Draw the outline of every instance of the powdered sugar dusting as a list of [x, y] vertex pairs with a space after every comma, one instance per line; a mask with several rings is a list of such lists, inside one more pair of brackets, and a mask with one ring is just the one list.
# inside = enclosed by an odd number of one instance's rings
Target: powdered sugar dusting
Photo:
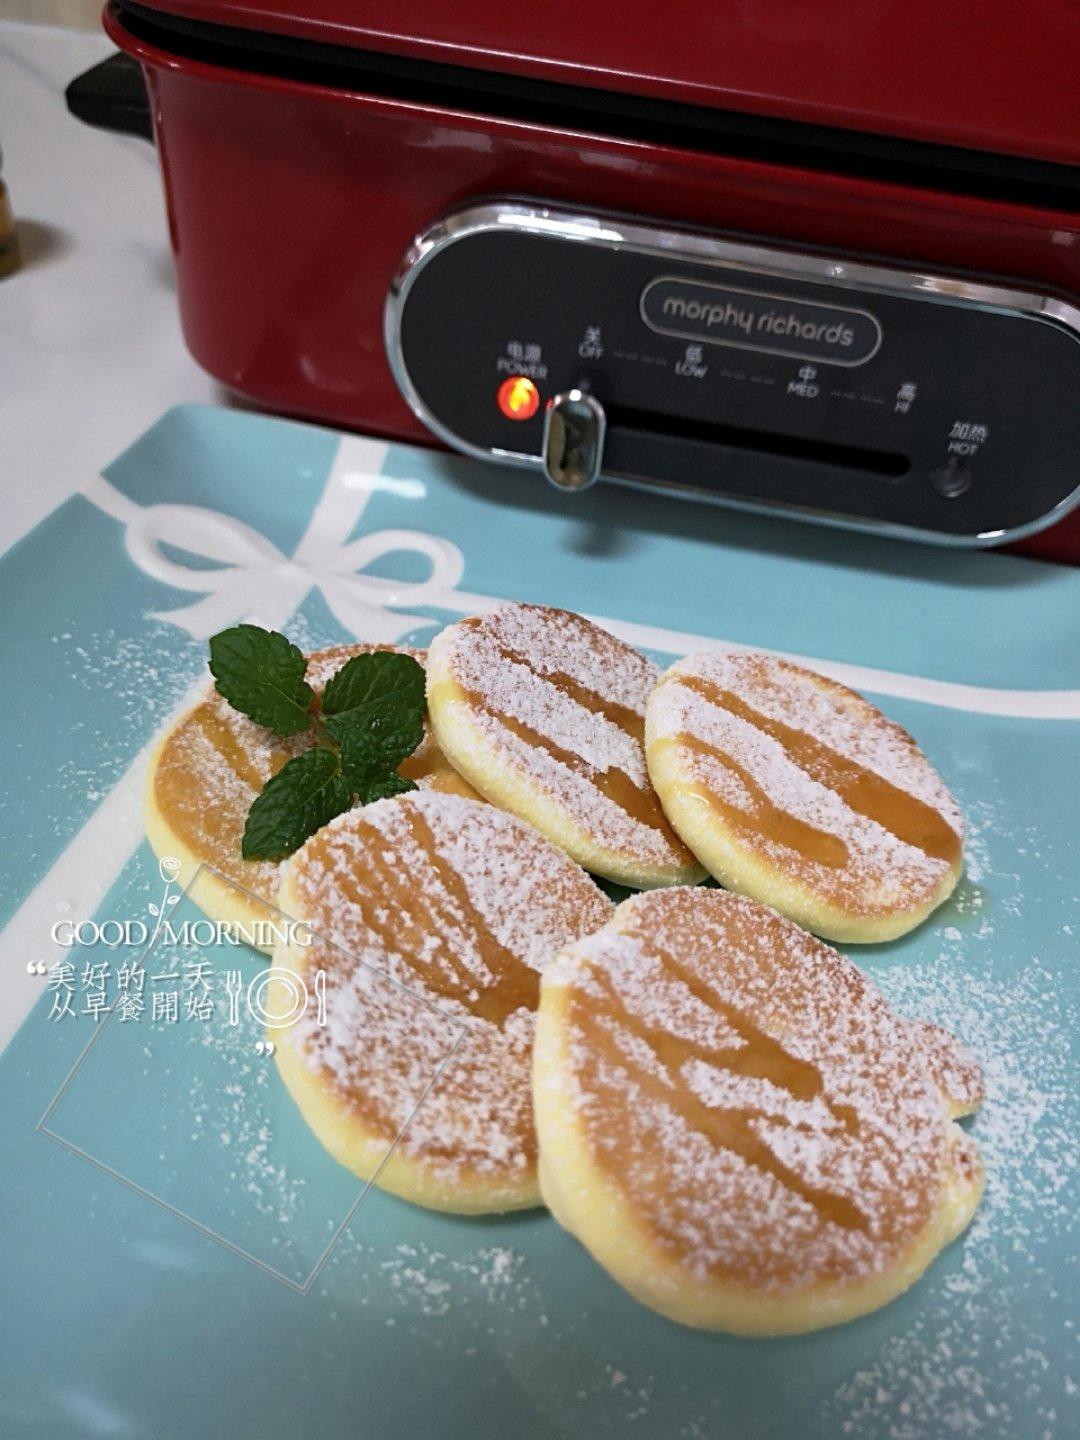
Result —
[[984, 1096], [984, 1079], [981, 1065], [969, 1049], [954, 1038], [947, 1029], [928, 1021], [911, 1021], [910, 1028], [923, 1053], [935, 1084], [954, 1115], [971, 1113], [980, 1105]]
[[823, 1281], [855, 1279], [881, 1272], [901, 1257], [932, 1218], [941, 1202], [954, 1137], [922, 1051], [911, 1031], [850, 962], [773, 912], [741, 897], [716, 891], [670, 890], [635, 897], [619, 907], [612, 925], [570, 947], [548, 978], [573, 990], [567, 1032], [571, 1073], [561, 1078], [564, 1102], [577, 1106], [594, 1155], [650, 1232], [692, 1275], [734, 1277], [764, 1289], [790, 1292]]
[[[466, 693], [472, 720], [495, 750], [529, 778], [584, 833], [592, 835], [606, 849], [644, 863], [686, 865], [693, 861], [667, 826], [651, 791], [642, 742], [645, 701], [660, 672], [648, 659], [606, 631], [573, 613], [538, 606], [512, 605], [447, 628], [436, 642], [449, 652], [452, 678]], [[655, 816], [643, 818], [597, 785], [597, 776], [625, 775], [629, 786], [654, 803]]]
[[[713, 750], [737, 763], [777, 811], [842, 842], [847, 858], [840, 864], [794, 850], [784, 836], [757, 825], [752, 832], [739, 831], [740, 843], [761, 853], [848, 913], [873, 914], [904, 907], [933, 895], [950, 869], [948, 861], [895, 834], [876, 817], [858, 811], [823, 778], [810, 775], [782, 740], [765, 732], [754, 720], [716, 704], [694, 687], [696, 681], [734, 696], [754, 712], [819, 742], [937, 812], [957, 837], [964, 828], [957, 805], [941, 780], [906, 732], [853, 692], [780, 660], [757, 653], [707, 653], [676, 663], [653, 692], [648, 703], [649, 745], [670, 747], [687, 785], [700, 784], [742, 815], [754, 813], [757, 803], [739, 772], [707, 751]], [[706, 749], [693, 748], [684, 737], [700, 742]]]
[[285, 885], [295, 916], [310, 923], [317, 939], [303, 954], [305, 966], [327, 970], [327, 1025], [322, 1028], [306, 1015], [289, 1037], [311, 1069], [323, 1075], [360, 1118], [389, 1141], [401, 1130], [443, 1057], [460, 1040], [451, 1069], [412, 1121], [402, 1143], [405, 1153], [420, 1157], [447, 1188], [466, 1170], [518, 1184], [536, 1161], [528, 1083], [539, 974], [562, 946], [606, 921], [612, 904], [584, 872], [529, 826], [504, 812], [454, 796], [425, 793], [377, 803], [338, 818], [307, 843], [291, 861]]
[[[1080, 1025], [1080, 1012], [1038, 960], [1010, 979], [961, 973], [951, 943], [926, 963], [891, 965], [875, 977], [897, 1008], [947, 1021], [979, 1057], [985, 1074], [986, 1099], [970, 1128], [985, 1157], [986, 1191], [960, 1256], [933, 1303], [919, 1311], [909, 1329], [889, 1336], [874, 1359], [839, 1387], [823, 1412], [837, 1434], [859, 1440], [916, 1440], [949, 1435], [1041, 1440], [1076, 1433], [1079, 1364], [1072, 1376], [1051, 1373], [1047, 1356], [1014, 1314], [1010, 1295], [1019, 1282], [1042, 1293], [1046, 1311], [1060, 1313], [1071, 1279], [1046, 1242], [1070, 1223], [1077, 1183], [1076, 1143], [1068, 1115], [1074, 1072], [1069, 1038]], [[1072, 1420], [1059, 1409], [1063, 1399], [1073, 1413]]]

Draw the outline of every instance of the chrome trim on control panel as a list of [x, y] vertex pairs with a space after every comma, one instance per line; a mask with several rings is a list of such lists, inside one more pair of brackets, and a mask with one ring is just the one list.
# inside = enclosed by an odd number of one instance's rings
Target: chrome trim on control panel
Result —
[[[543, 455], [472, 445], [443, 425], [425, 405], [408, 373], [401, 342], [401, 320], [407, 297], [420, 272], [440, 251], [461, 240], [485, 233], [507, 231], [545, 236], [668, 259], [678, 258], [768, 276], [924, 299], [933, 303], [1007, 312], [1065, 329], [1080, 344], [1080, 308], [1058, 297], [955, 277], [898, 269], [730, 239], [690, 228], [685, 230], [601, 213], [587, 214], [552, 205], [507, 199], [477, 203], [447, 215], [414, 238], [392, 282], [384, 305], [384, 337], [390, 369], [412, 413], [439, 439], [455, 451], [486, 461], [498, 461], [543, 473]], [[1018, 542], [1051, 526], [1080, 504], [1080, 485], [1038, 519], [1012, 528], [960, 535], [847, 515], [786, 502], [758, 501], [664, 481], [616, 474], [605, 470], [601, 478], [633, 488], [760, 514], [812, 521], [836, 528], [963, 548], [985, 547]]]

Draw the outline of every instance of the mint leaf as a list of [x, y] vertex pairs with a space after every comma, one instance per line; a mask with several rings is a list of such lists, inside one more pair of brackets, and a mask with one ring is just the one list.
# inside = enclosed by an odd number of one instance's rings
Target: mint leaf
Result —
[[291, 759], [267, 783], [249, 810], [242, 842], [242, 856], [247, 859], [278, 859], [298, 848], [306, 839], [353, 804], [353, 790], [340, 773], [338, 757], [328, 749], [314, 748]]
[[[358, 726], [345, 732], [341, 743], [340, 758], [341, 769], [346, 782], [363, 803], [395, 793], [401, 793], [416, 788], [413, 783], [396, 774], [396, 766], [406, 755], [388, 757], [372, 739], [370, 733]], [[404, 754], [410, 754], [419, 740], [418, 736], [416, 741]], [[422, 736], [422, 721], [419, 730]]]
[[386, 768], [392, 769], [416, 748], [422, 738], [425, 701], [425, 681], [423, 667], [411, 656], [389, 651], [376, 651], [352, 657], [331, 679], [323, 692], [321, 710], [326, 729], [335, 741], [343, 745], [347, 733], [368, 732], [372, 751], [383, 755]]
[[416, 750], [423, 738], [424, 730], [422, 712], [399, 714], [391, 713], [373, 718], [368, 726], [356, 720], [347, 725], [341, 725], [334, 733], [340, 744], [343, 771], [349, 776], [391, 772]]
[[210, 669], [215, 679], [217, 690], [232, 707], [279, 735], [290, 736], [305, 730], [311, 723], [310, 709], [313, 693], [305, 678], [306, 662], [303, 653], [283, 635], [248, 624], [240, 624], [210, 638]]
[[280, 736], [294, 735], [314, 727], [315, 747], [294, 757], [268, 782], [249, 810], [241, 846], [245, 859], [279, 859], [295, 850], [310, 836], [359, 799], [363, 804], [416, 789], [415, 783], [396, 774], [396, 767], [416, 749], [424, 737], [425, 685], [423, 668], [412, 657], [387, 650], [352, 657], [327, 683], [318, 711], [313, 710], [314, 693], [305, 678], [306, 658], [285, 636], [245, 623], [219, 633], [210, 640], [210, 666], [219, 693], [236, 709]]
[[418, 789], [414, 781], [392, 772], [380, 778], [371, 780], [358, 788], [358, 797], [361, 804], [368, 804], [380, 799], [389, 798]]

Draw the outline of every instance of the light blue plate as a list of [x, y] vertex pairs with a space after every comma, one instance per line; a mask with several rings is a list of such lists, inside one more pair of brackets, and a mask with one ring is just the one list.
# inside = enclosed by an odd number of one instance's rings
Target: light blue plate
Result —
[[[711, 639], [801, 654], [862, 686], [917, 736], [970, 817], [969, 874], [952, 903], [905, 941], [853, 952], [903, 1012], [949, 1023], [983, 1059], [990, 1095], [972, 1127], [988, 1161], [988, 1194], [973, 1226], [905, 1297], [867, 1320], [805, 1338], [754, 1342], [684, 1331], [635, 1304], [542, 1212], [500, 1221], [440, 1218], [363, 1187], [326, 1157], [299, 1120], [247, 1020], [150, 1020], [152, 979], [140, 1019], [50, 1018], [50, 984], [0, 1062], [0, 1433], [4, 1440], [68, 1440], [73, 1437], [533, 1440], [551, 1436], [835, 1440], [839, 1437], [1063, 1437], [1077, 1434], [1076, 1259], [1068, 1237], [1075, 1196], [1077, 944], [1080, 933], [1080, 573], [996, 554], [952, 553], [735, 515], [602, 487], [568, 500], [522, 474], [234, 412], [186, 407], [169, 413], [80, 497], [71, 500], [0, 561], [4, 845], [0, 889], [6, 975], [25, 979], [28, 962], [57, 959], [47, 933], [55, 920], [152, 920], [167, 891], [137, 825], [138, 757], [203, 670], [206, 635], [252, 611], [308, 646], [352, 637], [424, 642], [446, 621], [495, 597], [551, 602], [603, 617], [663, 659]], [[86, 967], [131, 964], [141, 945], [73, 949], [75, 1007], [87, 1007]], [[228, 965], [247, 983], [265, 962], [237, 949], [215, 957], [218, 1006]], [[182, 976], [189, 958], [156, 945], [146, 970]]]

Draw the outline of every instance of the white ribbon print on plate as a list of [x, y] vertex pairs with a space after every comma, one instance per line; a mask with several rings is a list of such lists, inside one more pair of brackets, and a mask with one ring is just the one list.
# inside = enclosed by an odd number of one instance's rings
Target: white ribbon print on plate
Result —
[[[126, 552], [143, 573], [174, 588], [200, 593], [205, 597], [188, 607], [153, 613], [153, 618], [171, 622], [198, 640], [247, 619], [277, 629], [295, 613], [312, 590], [319, 590], [337, 621], [356, 639], [391, 644], [412, 629], [431, 623], [425, 616], [402, 613], [400, 606], [442, 606], [464, 574], [464, 558], [455, 544], [417, 530], [389, 529], [350, 539], [372, 493], [379, 488], [422, 498], [423, 483], [381, 476], [388, 445], [350, 437], [342, 440], [322, 496], [294, 553], [288, 557], [264, 535], [245, 522], [206, 507], [188, 504], [137, 505], [100, 476], [83, 488], [84, 497], [124, 525]], [[398, 552], [418, 553], [431, 567], [423, 581], [392, 581], [365, 572], [374, 561]], [[210, 568], [187, 566], [163, 553], [163, 544], [214, 563]]]
[[[127, 553], [142, 572], [166, 584], [203, 595], [194, 605], [154, 613], [154, 618], [174, 623], [198, 640], [245, 619], [280, 629], [312, 590], [319, 590], [338, 622], [357, 640], [389, 644], [431, 620], [408, 609], [424, 605], [462, 615], [490, 612], [509, 598], [477, 595], [459, 588], [466, 568], [463, 554], [453, 542], [415, 529], [378, 530], [350, 540], [372, 494], [380, 490], [422, 500], [426, 490], [423, 481], [391, 478], [380, 474], [390, 446], [364, 437], [342, 437], [324, 491], [292, 556], [285, 556], [266, 536], [245, 522], [206, 507], [184, 504], [137, 505], [100, 476], [83, 488], [84, 497], [124, 525]], [[773, 651], [859, 690], [971, 712], [1034, 719], [1080, 719], [1080, 690], [998, 689], [968, 685]], [[702, 650], [746, 650], [753, 646], [591, 614], [590, 618], [633, 645], [678, 656]], [[396, 581], [369, 574], [368, 567], [379, 558], [403, 552], [421, 556], [431, 569], [423, 581]], [[214, 564], [209, 568], [187, 566], [164, 554], [163, 543]]]

